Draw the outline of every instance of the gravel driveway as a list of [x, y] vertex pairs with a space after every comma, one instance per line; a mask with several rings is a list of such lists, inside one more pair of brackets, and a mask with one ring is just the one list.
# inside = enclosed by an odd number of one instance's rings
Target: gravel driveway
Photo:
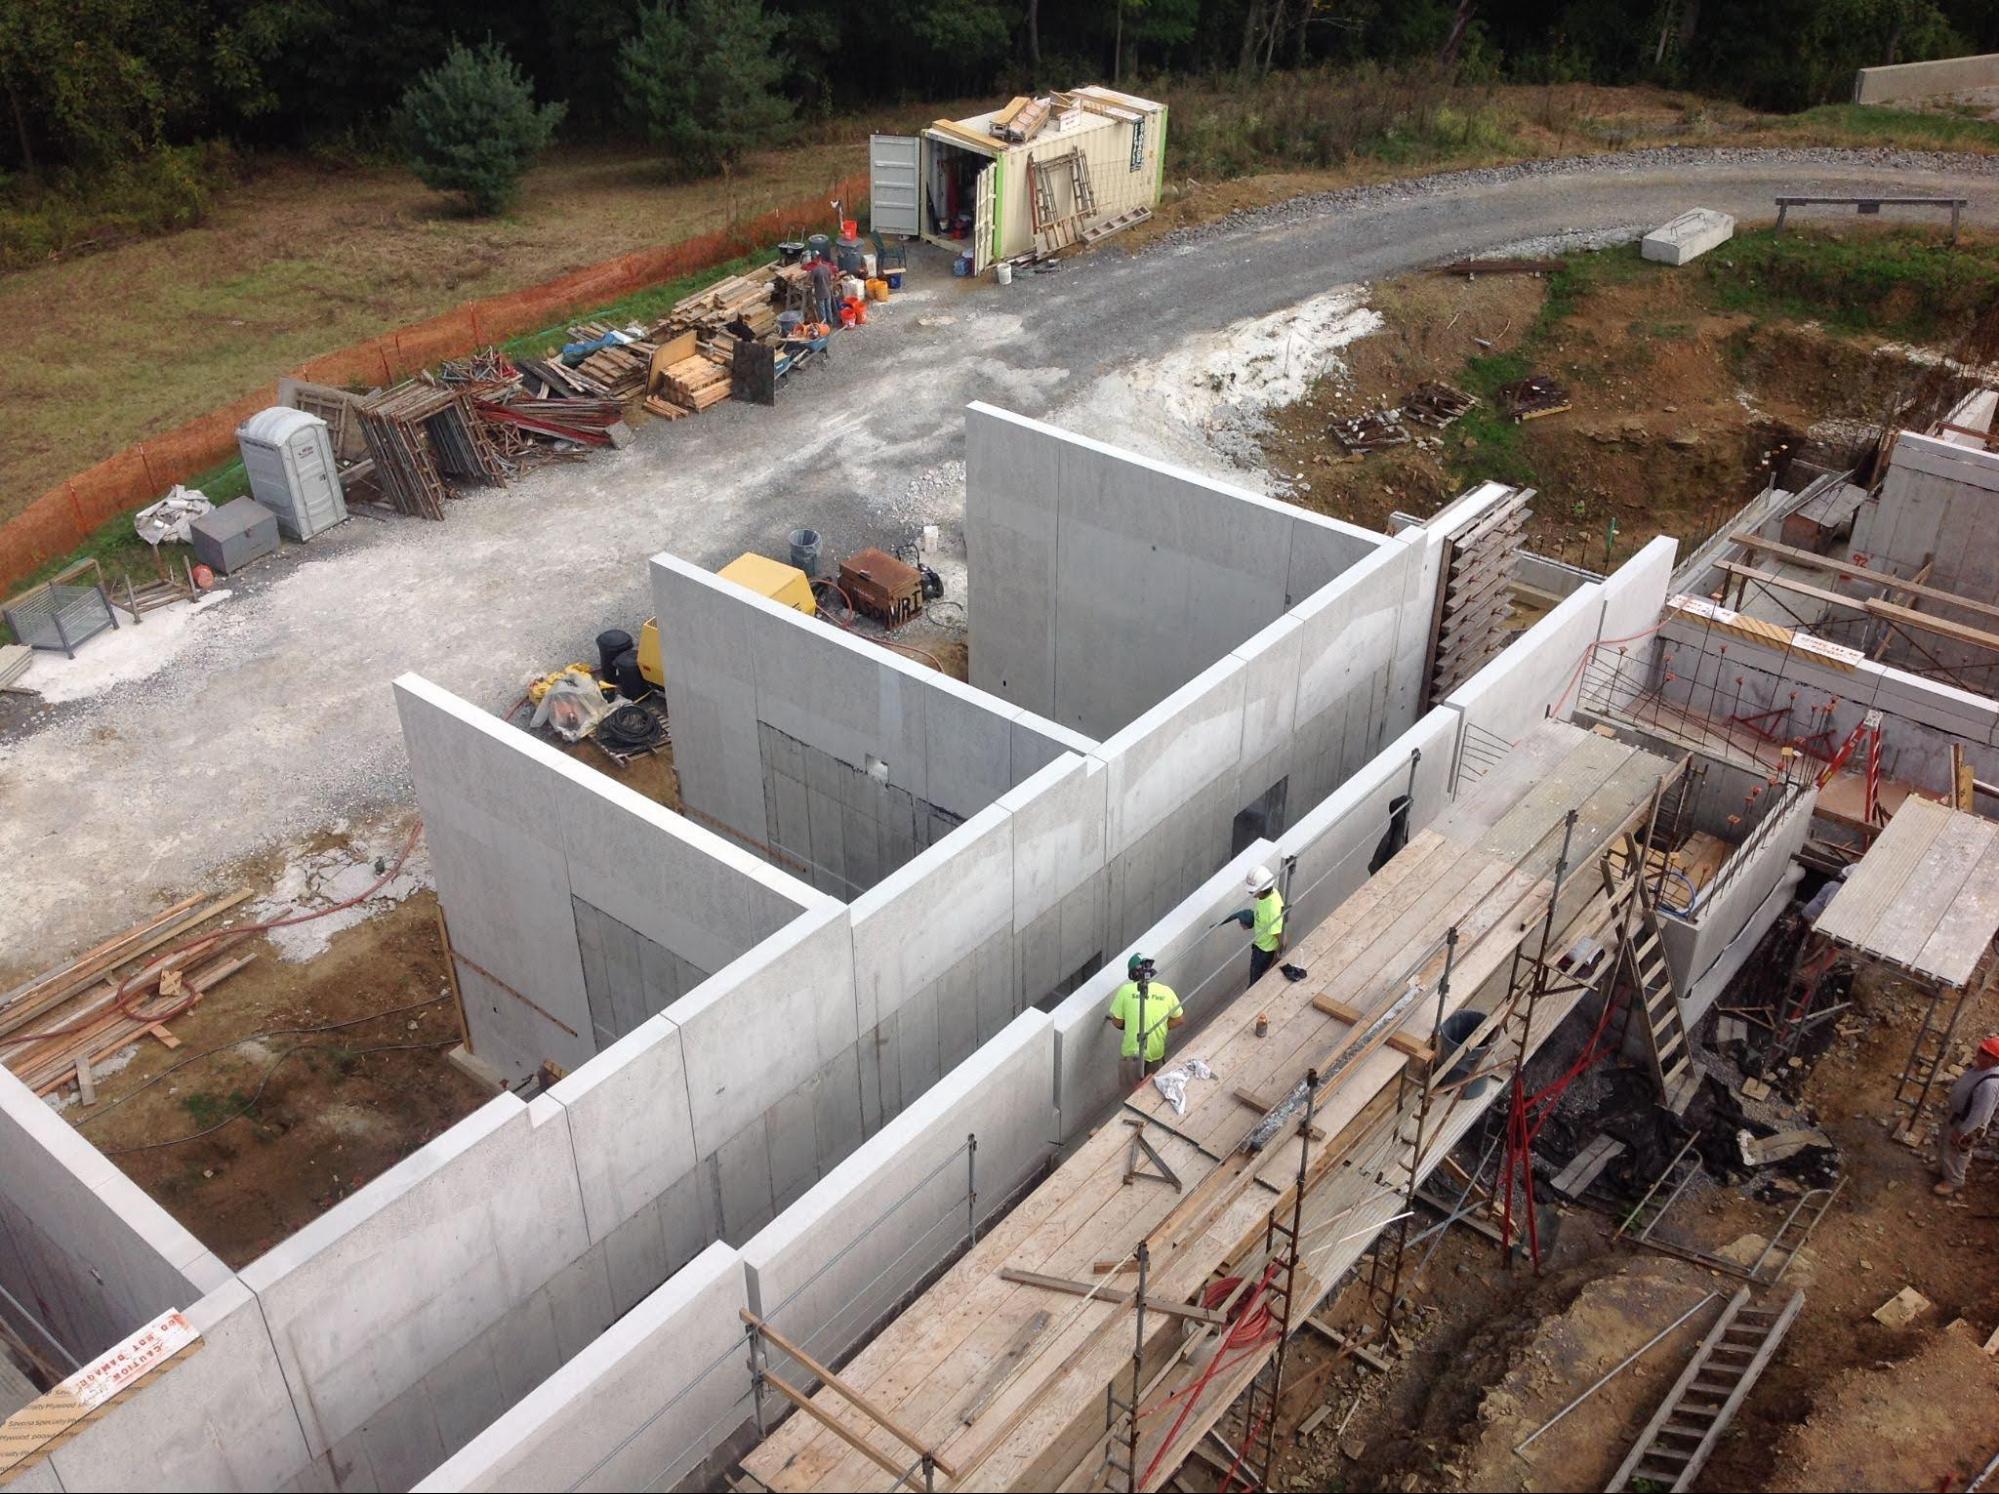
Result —
[[1134, 376], [1220, 329], [1306, 302], [1339, 285], [1378, 279], [1468, 253], [1637, 233], [1697, 204], [1767, 221], [1775, 192], [1968, 195], [1974, 222], [1999, 219], [1998, 162], [1905, 151], [1669, 151], [1461, 173], [1298, 200], [1166, 238], [1134, 258], [1112, 248], [1006, 289], [927, 274], [865, 330], [836, 339], [832, 366], [802, 374], [773, 411], [726, 403], [695, 419], [649, 425], [628, 450], [547, 468], [505, 490], [475, 493], [440, 524], [362, 518], [245, 574], [234, 596], [163, 640], [153, 670], [82, 699], [12, 715], [0, 747], [0, 967], [45, 965], [251, 852], [406, 804], [411, 792], [388, 682], [412, 668], [489, 709], [505, 710], [529, 674], [590, 654], [589, 639], [607, 625], [633, 629], [648, 614], [644, 557], [666, 548], [713, 567], [749, 547], [781, 554], [786, 530], [805, 523], [823, 531], [829, 556], [900, 537], [925, 520], [955, 528], [962, 503], [962, 405], [977, 398], [1183, 461], [1201, 433], [1170, 429], [1155, 400], [1119, 397]]

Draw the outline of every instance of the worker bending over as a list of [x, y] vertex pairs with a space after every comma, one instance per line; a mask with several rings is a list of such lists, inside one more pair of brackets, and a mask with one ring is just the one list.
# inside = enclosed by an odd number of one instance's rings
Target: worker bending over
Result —
[[1969, 1159], [1976, 1137], [1983, 1133], [1999, 1110], [1999, 1035], [1988, 1036], [1979, 1044], [1971, 1066], [1955, 1081], [1949, 1092], [1945, 1122], [1939, 1133], [1939, 1169], [1941, 1177], [1932, 1190], [1941, 1197], [1957, 1193], [1965, 1183]]
[[1120, 1081], [1127, 1091], [1135, 1089], [1159, 1067], [1165, 1056], [1168, 1029], [1183, 1026], [1185, 1016], [1178, 998], [1171, 988], [1154, 980], [1155, 963], [1135, 953], [1128, 960], [1128, 980], [1115, 991], [1106, 1019], [1123, 1033], [1120, 1052]]
[[1247, 877], [1247, 889], [1254, 899], [1253, 907], [1239, 910], [1231, 916], [1246, 929], [1252, 931], [1250, 981], [1252, 985], [1267, 972], [1283, 948], [1284, 900], [1268, 867], [1259, 865]]

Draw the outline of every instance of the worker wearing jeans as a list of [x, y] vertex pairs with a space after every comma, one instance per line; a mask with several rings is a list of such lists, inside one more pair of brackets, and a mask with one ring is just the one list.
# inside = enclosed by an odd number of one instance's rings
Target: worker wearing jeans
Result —
[[1250, 978], [1252, 986], [1274, 964], [1283, 946], [1285, 904], [1274, 875], [1267, 866], [1257, 866], [1247, 876], [1247, 889], [1255, 901], [1252, 907], [1239, 910], [1232, 915], [1245, 929], [1252, 931]]
[[1941, 1177], [1932, 1190], [1940, 1196], [1950, 1196], [1961, 1190], [1966, 1180], [1969, 1158], [1976, 1138], [1986, 1130], [1999, 1110], [1999, 1035], [1985, 1037], [1976, 1051], [1972, 1066], [1954, 1082], [1949, 1093], [1944, 1124], [1940, 1129], [1938, 1161]]
[[1155, 968], [1151, 960], [1134, 953], [1128, 962], [1128, 980], [1117, 989], [1105, 1019], [1123, 1033], [1120, 1051], [1120, 1080], [1126, 1092], [1136, 1089], [1146, 1077], [1158, 1070], [1165, 1056], [1168, 1029], [1183, 1026], [1184, 1014], [1177, 995], [1169, 987], [1153, 979]]

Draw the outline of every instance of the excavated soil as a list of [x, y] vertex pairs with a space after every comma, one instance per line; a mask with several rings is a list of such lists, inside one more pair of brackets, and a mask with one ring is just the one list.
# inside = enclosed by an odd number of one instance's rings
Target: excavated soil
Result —
[[[1779, 1302], [1802, 1288], [1803, 1311], [1694, 1486], [1698, 1489], [1960, 1489], [1999, 1447], [1999, 1363], [1977, 1349], [1999, 1323], [1999, 1168], [1976, 1161], [1970, 1190], [1949, 1202], [1930, 1194], [1930, 1127], [1906, 1140], [1893, 1096], [1920, 1009], [1914, 994], [1869, 971], [1855, 982], [1856, 1007], [1812, 1067], [1790, 1072], [1783, 1087], [1838, 1143], [1847, 1184], [1792, 1271], [1756, 1299]], [[1542, 1204], [1543, 1270], [1502, 1265], [1495, 1243], [1454, 1229], [1412, 1286], [1386, 1376], [1348, 1361], [1295, 1410], [1294, 1426], [1325, 1405], [1328, 1416], [1302, 1441], [1282, 1436], [1273, 1489], [1557, 1491], [1604, 1486], [1739, 1280], [1683, 1259], [1612, 1243], [1612, 1220], [1588, 1208]], [[1685, 1244], [1717, 1254], [1775, 1229], [1795, 1196], [1796, 1183], [1781, 1182], [1760, 1200], [1749, 1186], [1707, 1180], [1672, 1211], [1672, 1234]], [[1525, 1449], [1515, 1449], [1595, 1380], [1712, 1291], [1720, 1296]], [[1906, 1328], [1886, 1328], [1870, 1315], [1906, 1283], [1934, 1304]], [[1303, 1335], [1289, 1357], [1287, 1385], [1309, 1381], [1330, 1356], [1321, 1340]], [[1999, 997], [1990, 992], [1967, 1009], [1958, 1031], [1976, 1035], [1999, 1027]], [[1216, 1470], [1196, 1461], [1181, 1473], [1188, 1487], [1216, 1488]], [[1334, 1311], [1355, 1309], [1360, 1292], [1352, 1289]]]
[[[1915, 371], [1905, 359], [1869, 340], [1707, 308], [1692, 281], [1641, 264], [1629, 246], [1602, 252], [1631, 258], [1590, 284], [1563, 316], [1542, 325], [1550, 281], [1535, 274], [1490, 274], [1469, 279], [1426, 272], [1371, 288], [1370, 303], [1384, 317], [1384, 331], [1347, 349], [1348, 376], [1321, 381], [1304, 399], [1274, 414], [1263, 452], [1301, 505], [1378, 528], [1397, 510], [1426, 517], [1480, 476], [1499, 476], [1534, 486], [1538, 493], [1528, 547], [1590, 569], [1609, 569], [1658, 533], [1703, 538], [1773, 477], [1813, 430], [1881, 421]], [[1327, 429], [1334, 421], [1392, 405], [1426, 379], [1472, 386], [1471, 360], [1516, 353], [1569, 389], [1573, 406], [1481, 440], [1471, 420], [1440, 435], [1415, 425], [1415, 442], [1359, 457], [1348, 456]]]

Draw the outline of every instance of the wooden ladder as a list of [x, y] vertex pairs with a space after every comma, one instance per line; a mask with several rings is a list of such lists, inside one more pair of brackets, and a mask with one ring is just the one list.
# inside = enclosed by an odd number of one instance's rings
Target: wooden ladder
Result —
[[1094, 215], [1097, 209], [1086, 158], [1078, 147], [1071, 154], [1069, 158], [1072, 168], [1072, 190], [1077, 217], [1086, 219]]
[[1623, 975], [1631, 988], [1664, 1106], [1674, 1115], [1682, 1114], [1700, 1084], [1701, 1073], [1693, 1065], [1689, 1033], [1662, 940], [1657, 914], [1643, 875], [1644, 860], [1633, 837], [1624, 840], [1624, 888], [1614, 885], [1607, 865], [1604, 873], [1611, 896], [1625, 900], [1619, 923], [1619, 949]]
[[1795, 1291], [1780, 1310], [1749, 1308], [1749, 1287], [1738, 1290], [1706, 1336], [1606, 1487], [1607, 1491], [1644, 1490], [1686, 1490], [1703, 1468], [1725, 1428], [1767, 1365], [1803, 1305], [1804, 1293]]

